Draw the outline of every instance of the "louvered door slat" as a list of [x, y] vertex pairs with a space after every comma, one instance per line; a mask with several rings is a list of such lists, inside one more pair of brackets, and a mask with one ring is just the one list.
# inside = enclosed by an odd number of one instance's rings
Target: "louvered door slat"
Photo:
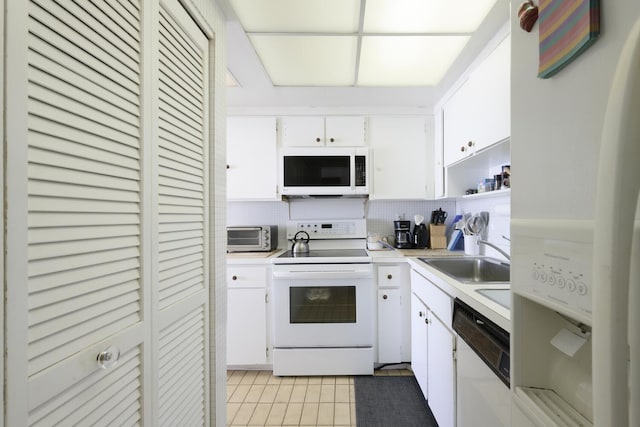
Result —
[[[200, 308], [175, 322], [160, 332], [160, 367], [162, 374], [159, 391], [159, 402], [161, 426], [173, 426], [184, 422], [186, 418], [194, 417], [194, 423], [188, 425], [202, 425], [204, 416], [204, 403], [202, 399], [202, 392], [205, 384], [203, 367], [204, 351], [204, 342], [200, 333], [204, 331], [204, 314]], [[181, 383], [180, 378], [188, 380]], [[180, 331], [189, 331], [189, 333], [184, 333]]]
[[41, 80], [52, 79], [56, 79], [64, 83], [69, 87], [74, 87], [103, 101], [108, 105], [117, 107], [137, 117], [139, 110], [139, 99], [134, 94], [126, 93], [117, 93], [112, 91], [107, 87], [87, 78], [86, 76], [79, 74], [77, 70], [69, 68], [69, 64], [60, 64], [41, 54], [35, 50], [29, 51], [29, 62], [33, 64], [31, 74], [40, 73], [44, 74]]
[[198, 116], [201, 114], [200, 107], [185, 97], [181, 89], [169, 84], [163, 81], [159, 88], [161, 95], [162, 96], [176, 101], [172, 104], [176, 107], [185, 112], [185, 114], [192, 114]]
[[[126, 192], [135, 192], [138, 178], [139, 180], [139, 171], [115, 167], [111, 167], [98, 161], [89, 161], [77, 158], [73, 156], [60, 156], [67, 160], [64, 168], [57, 167], [52, 163], [42, 164], [43, 159], [49, 159], [59, 156], [53, 152], [47, 156], [39, 150], [30, 150], [33, 160], [29, 167], [29, 172], [33, 179], [50, 181], [62, 183], [69, 183], [73, 185], [84, 185], [93, 187], [97, 187], [96, 191], [101, 188], [117, 189]], [[96, 198], [101, 197], [96, 194]]]
[[[32, 0], [32, 6], [29, 11], [31, 18], [50, 28], [54, 28], [58, 39], [62, 39], [74, 44], [80, 49], [84, 51], [100, 62], [119, 72], [132, 81], [138, 81], [138, 53], [132, 51], [130, 56], [119, 50], [112, 44], [105, 42], [94, 29], [87, 26], [67, 12], [52, 2], [46, 2], [42, 5], [38, 5]], [[87, 14], [84, 19], [90, 19]], [[41, 7], [45, 6], [46, 10]]]
[[[168, 57], [175, 58], [172, 62], [182, 68], [186, 64], [185, 70], [192, 75], [195, 76], [202, 70], [203, 56], [199, 46], [196, 45], [173, 20], [165, 10], [161, 9], [160, 14], [160, 41], [165, 41], [162, 53]], [[197, 86], [201, 91], [204, 85], [203, 82], [197, 78], [192, 79]]]
[[98, 9], [102, 11], [107, 19], [123, 29], [124, 32], [139, 43], [140, 41], [140, 36], [137, 30], [140, 26], [139, 20], [140, 12], [137, 2], [117, 0], [119, 1], [100, 0], [102, 1], [93, 0], [91, 3]]
[[29, 226], [34, 228], [43, 227], [58, 227], [79, 226], [132, 224], [137, 224], [139, 219], [137, 213], [107, 213], [95, 212], [90, 215], [74, 213], [38, 212], [34, 212], [28, 217]]
[[53, 228], [33, 228], [28, 231], [28, 242], [31, 244], [53, 242], [71, 241], [80, 240], [84, 238], [92, 239], [112, 237], [138, 235], [140, 231], [139, 228], [133, 225], [121, 224], [113, 226], [77, 227]]
[[186, 158], [190, 160], [185, 162], [193, 165], [193, 162], [197, 163], [201, 161], [200, 156], [202, 155], [202, 151], [201, 146], [197, 145], [193, 147], [182, 144], [178, 141], [173, 141], [171, 137], [170, 139], [165, 138], [163, 143], [161, 147], [159, 147], [160, 153], [172, 153], [169, 157], [173, 157], [174, 154], [182, 158]]
[[[108, 151], [102, 147], [93, 146], [88, 144], [89, 135], [85, 134], [81, 141], [75, 141], [71, 139], [69, 133], [66, 132], [65, 139], [61, 139], [59, 135], [54, 131], [48, 135], [37, 131], [32, 131], [30, 135], [31, 139], [30, 147], [33, 150], [39, 149], [54, 153], [70, 155], [82, 159], [87, 159], [91, 160], [100, 159], [101, 164], [107, 164], [123, 170], [139, 170], [139, 159], [134, 158], [122, 153], [116, 153]], [[117, 148], [128, 148], [122, 145]], [[137, 155], [137, 151], [129, 154]], [[53, 131], [50, 127], [48, 131]]]
[[34, 261], [41, 260], [45, 260], [51, 257], [52, 252], [56, 254], [56, 258], [70, 257], [89, 253], [102, 252], [116, 249], [136, 247], [139, 246], [139, 235], [133, 235], [131, 236], [102, 238], [82, 241], [79, 245], [78, 241], [64, 242], [55, 242], [40, 244], [34, 244], [30, 245], [29, 259]]
[[119, 67], [117, 61], [109, 61], [113, 64], [107, 64], [79, 47], [46, 26], [46, 24], [36, 20], [32, 20], [30, 27], [30, 35], [29, 44], [37, 45], [40, 41], [46, 44], [41, 49], [47, 52], [47, 56], [62, 64], [66, 61], [71, 61], [83, 64], [87, 67], [91, 68], [100, 75], [110, 80], [125, 89], [135, 93], [139, 94], [139, 77], [129, 70], [124, 67]]
[[171, 268], [164, 269], [159, 272], [159, 278], [164, 281], [169, 281], [176, 277], [180, 277], [188, 275], [188, 273], [195, 270], [199, 270], [203, 268], [201, 258], [197, 258], [187, 263], [183, 263]]
[[[71, 3], [67, 2], [62, 3], [67, 10], [83, 21], [83, 23], [93, 30], [120, 51], [127, 54], [136, 64], [140, 53], [140, 38], [137, 30], [140, 24], [138, 20], [117, 2], [95, 1], [89, 2], [75, 2]], [[87, 33], [86, 36], [91, 37], [92, 33]], [[114, 26], [119, 31], [113, 31]]]
[[[59, 307], [69, 304], [69, 310], [77, 310], [88, 305], [95, 304], [107, 298], [125, 294], [131, 294], [137, 291], [137, 281], [140, 277], [136, 270], [119, 273], [114, 277], [100, 278], [94, 282], [82, 283], [69, 286], [69, 290], [73, 291], [76, 297], [68, 303], [68, 294], [55, 287], [47, 292], [33, 293], [31, 300], [31, 316], [36, 316], [38, 308], [48, 311], [60, 311]], [[100, 279], [109, 280], [109, 286], [99, 291], [94, 291], [92, 287], [100, 283]], [[45, 313], [40, 316], [45, 316], [49, 313]], [[37, 322], [36, 318], [33, 323]]]
[[130, 125], [127, 133], [135, 135], [140, 125], [137, 111], [133, 113], [113, 103], [120, 101], [106, 94], [100, 94], [108, 97], [106, 100], [97, 95], [75, 85], [61, 80], [57, 77], [37, 69], [32, 68], [29, 74], [29, 80], [35, 85], [31, 88], [30, 96], [39, 99], [45, 100], [49, 103], [78, 115], [90, 117], [94, 120], [110, 121], [114, 119], [121, 122], [123, 126]]
[[[62, 122], [55, 122], [35, 116], [29, 117], [30, 136], [34, 142], [33, 147], [48, 148], [53, 150], [51, 146], [56, 146], [59, 152], [78, 155], [80, 157], [84, 155], [92, 159], [100, 159], [104, 162], [134, 169], [139, 168], [139, 147], [135, 144], [126, 144], [121, 140], [111, 140], [105, 143], [105, 133], [91, 133], [85, 128], [73, 128]], [[53, 141], [59, 141], [58, 145]]]
[[[54, 105], [43, 103], [35, 99], [30, 99], [28, 107], [32, 115], [37, 117], [46, 118], [52, 121], [56, 124], [67, 124], [70, 128], [81, 129], [86, 132], [96, 135], [103, 135], [103, 140], [116, 142], [120, 144], [126, 144], [131, 146], [135, 146], [139, 143], [138, 136], [129, 134], [119, 129], [116, 121], [112, 120], [109, 121], [110, 127], [96, 120], [92, 120], [77, 116], [64, 110], [59, 109]], [[41, 133], [47, 133], [46, 131]]]
[[104, 251], [98, 254], [92, 253], [82, 254], [70, 257], [58, 258], [53, 257], [49, 259], [30, 262], [30, 277], [36, 277], [86, 267], [98, 268], [99, 266], [116, 261], [125, 260], [136, 257], [139, 253], [138, 248], [132, 247], [117, 249], [113, 249], [109, 251]]
[[186, 148], [198, 153], [202, 154], [201, 140], [193, 134], [192, 129], [184, 129], [178, 121], [173, 122], [171, 117], [168, 116], [160, 111], [159, 117], [161, 121], [160, 126], [160, 134], [159, 134], [161, 141], [171, 141], [183, 144]]
[[179, 233], [183, 231], [192, 231], [203, 230], [203, 224], [199, 223], [192, 224], [186, 223], [166, 223], [160, 225], [161, 240], [173, 240], [169, 233]]
[[[73, 185], [67, 185], [59, 183], [38, 181], [29, 182], [29, 192], [35, 196], [52, 197], [91, 200], [95, 199], [96, 195], [95, 189], [87, 186]], [[126, 192], [102, 188], [100, 191], [101, 196], [110, 201], [119, 202], [139, 202], [139, 194], [132, 192]]]
[[161, 237], [160, 242], [171, 242], [176, 241], [182, 239], [186, 239], [197, 238], [202, 239], [202, 229], [185, 229], [179, 233], [164, 233]]
[[134, 259], [128, 257], [121, 260], [117, 260], [113, 262], [104, 262], [98, 265], [88, 265], [80, 267], [76, 269], [56, 271], [46, 275], [37, 276], [30, 278], [30, 292], [34, 299], [32, 302], [30, 299], [30, 307], [35, 307], [39, 306], [38, 299], [42, 297], [41, 291], [46, 290], [53, 292], [60, 292], [74, 295], [74, 292], [83, 293], [97, 290], [101, 287], [108, 287], [122, 279], [120, 275], [126, 275], [128, 278], [132, 271], [136, 274], [135, 278], [139, 278], [139, 266]]
[[45, 306], [32, 308], [29, 313], [30, 335], [33, 340], [46, 337], [51, 326], [61, 329], [75, 326], [77, 323], [125, 305], [137, 302], [140, 298], [135, 287], [114, 287], [64, 300], [52, 301]]

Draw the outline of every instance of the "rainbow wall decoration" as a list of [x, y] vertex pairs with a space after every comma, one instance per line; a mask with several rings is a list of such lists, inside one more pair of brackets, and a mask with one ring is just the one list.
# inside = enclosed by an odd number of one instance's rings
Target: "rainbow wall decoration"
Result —
[[539, 63], [538, 78], [549, 78], [558, 72], [596, 41], [600, 31], [599, 6], [599, 0], [541, 0], [539, 7]]

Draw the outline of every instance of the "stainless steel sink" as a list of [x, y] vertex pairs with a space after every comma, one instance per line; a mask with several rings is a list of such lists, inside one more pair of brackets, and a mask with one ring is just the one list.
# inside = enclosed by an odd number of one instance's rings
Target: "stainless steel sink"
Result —
[[463, 283], [476, 284], [492, 282], [507, 283], [510, 281], [510, 266], [497, 260], [492, 258], [476, 257], [467, 257], [463, 258], [419, 258], [419, 260], [437, 269], [451, 277]]

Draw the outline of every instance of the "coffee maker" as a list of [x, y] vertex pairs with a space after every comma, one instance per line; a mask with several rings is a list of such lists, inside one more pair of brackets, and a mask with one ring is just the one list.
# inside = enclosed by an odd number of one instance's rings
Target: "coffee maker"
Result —
[[395, 248], [402, 249], [408, 249], [413, 247], [412, 240], [412, 235], [410, 229], [411, 221], [407, 220], [394, 220], [395, 238]]

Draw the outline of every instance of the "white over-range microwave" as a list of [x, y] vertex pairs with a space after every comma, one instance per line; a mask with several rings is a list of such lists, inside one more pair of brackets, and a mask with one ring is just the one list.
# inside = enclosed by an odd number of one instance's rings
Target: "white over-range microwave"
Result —
[[300, 147], [298, 148], [284, 148], [280, 157], [280, 183], [283, 195], [288, 196], [339, 195], [369, 195], [369, 152], [367, 148], [348, 148]]

